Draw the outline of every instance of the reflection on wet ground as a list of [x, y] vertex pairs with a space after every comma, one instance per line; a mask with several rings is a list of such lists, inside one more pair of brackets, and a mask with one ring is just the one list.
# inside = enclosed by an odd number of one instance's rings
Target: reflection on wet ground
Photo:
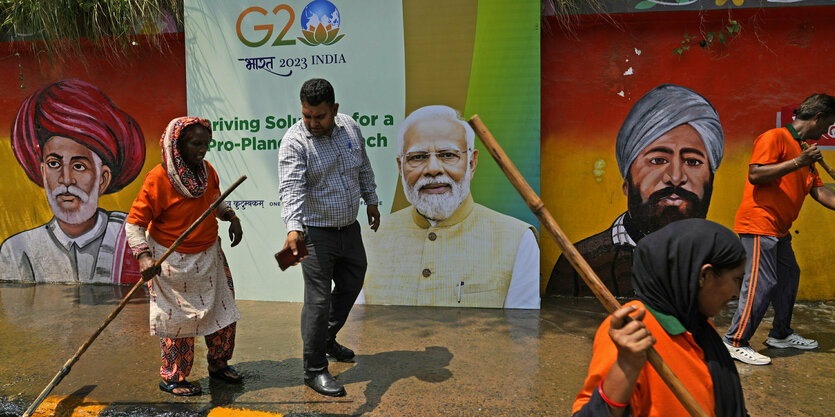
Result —
[[[175, 397], [158, 390], [159, 341], [149, 335], [147, 295], [141, 291], [90, 347], [45, 402], [57, 416], [87, 410], [92, 415], [123, 416], [174, 416], [219, 415], [220, 408], [245, 409], [294, 416], [308, 416], [569, 415], [573, 399], [583, 382], [591, 354], [592, 336], [606, 314], [594, 299], [551, 298], [544, 300], [542, 311], [402, 307], [394, 306], [356, 306], [340, 337], [340, 342], [357, 351], [354, 363], [330, 363], [330, 370], [348, 389], [347, 397], [333, 398], [318, 395], [303, 385], [299, 323], [300, 303], [240, 301], [241, 318], [233, 364], [246, 378], [242, 385], [230, 385], [207, 378], [204, 342], [198, 339], [191, 380], [203, 387], [204, 396], [187, 398]], [[118, 303], [129, 288], [102, 286], [0, 284], [0, 416], [19, 416]], [[820, 341], [821, 349], [811, 352], [771, 349], [763, 345], [771, 318], [769, 314], [753, 339], [753, 347], [774, 359], [774, 365], [760, 367], [738, 364], [751, 416], [826, 416], [835, 405], [832, 389], [835, 372], [835, 302], [810, 302], [796, 306], [793, 323], [797, 332]], [[733, 309], [729, 309], [716, 318], [717, 329], [727, 328]]]

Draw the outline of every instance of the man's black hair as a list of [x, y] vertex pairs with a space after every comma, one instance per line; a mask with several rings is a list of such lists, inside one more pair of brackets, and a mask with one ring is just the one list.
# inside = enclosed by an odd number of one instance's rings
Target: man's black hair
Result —
[[822, 113], [824, 117], [835, 115], [835, 97], [826, 94], [818, 93], [810, 96], [804, 100], [795, 112], [797, 120], [812, 120], [817, 114]]
[[335, 97], [333, 87], [327, 80], [319, 78], [314, 78], [305, 82], [301, 88], [300, 95], [300, 100], [312, 106], [318, 106], [321, 102], [325, 102], [331, 107], [335, 102]]

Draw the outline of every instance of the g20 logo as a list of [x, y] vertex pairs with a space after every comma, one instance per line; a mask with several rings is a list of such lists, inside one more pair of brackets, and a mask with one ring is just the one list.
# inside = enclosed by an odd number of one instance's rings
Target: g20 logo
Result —
[[[326, 45], [333, 45], [346, 35], [339, 35], [341, 20], [338, 9], [329, 0], [314, 0], [303, 9], [300, 19], [302, 36], [292, 39], [284, 39], [292, 27], [296, 17], [293, 8], [286, 4], [280, 4], [272, 10], [272, 14], [278, 16], [282, 12], [287, 12], [289, 18], [280, 33], [275, 38], [271, 46], [296, 45], [296, 39], [309, 46]], [[254, 6], [246, 9], [239, 15], [236, 25], [237, 36], [242, 43], [250, 47], [258, 47], [263, 45], [273, 38], [274, 24], [253, 24], [252, 29], [257, 32], [266, 32], [262, 39], [255, 40], [247, 39], [244, 35], [242, 29], [245, 19], [249, 21], [252, 14], [259, 14], [266, 17], [269, 13], [265, 8]]]

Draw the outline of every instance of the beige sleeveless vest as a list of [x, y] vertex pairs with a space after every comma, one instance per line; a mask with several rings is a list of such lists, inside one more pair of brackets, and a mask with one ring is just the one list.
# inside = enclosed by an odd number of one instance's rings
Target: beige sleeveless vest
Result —
[[494, 211], [473, 202], [472, 195], [468, 197], [450, 218], [433, 226], [411, 206], [385, 217], [377, 233], [363, 229], [363, 237], [368, 259], [368, 266], [364, 287], [366, 304], [418, 305], [422, 306], [503, 307], [510, 281], [516, 255], [522, 236], [529, 229], [536, 233], [533, 227], [517, 219]]

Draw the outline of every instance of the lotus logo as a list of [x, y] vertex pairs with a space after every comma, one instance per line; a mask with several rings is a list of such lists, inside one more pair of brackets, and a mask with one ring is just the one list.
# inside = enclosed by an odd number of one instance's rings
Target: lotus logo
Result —
[[341, 21], [339, 11], [330, 1], [324, 0], [315, 0], [307, 5], [302, 12], [300, 20], [304, 37], [296, 38], [303, 43], [310, 46], [325, 45], [331, 45], [337, 42], [346, 35], [339, 35], [340, 23]]

